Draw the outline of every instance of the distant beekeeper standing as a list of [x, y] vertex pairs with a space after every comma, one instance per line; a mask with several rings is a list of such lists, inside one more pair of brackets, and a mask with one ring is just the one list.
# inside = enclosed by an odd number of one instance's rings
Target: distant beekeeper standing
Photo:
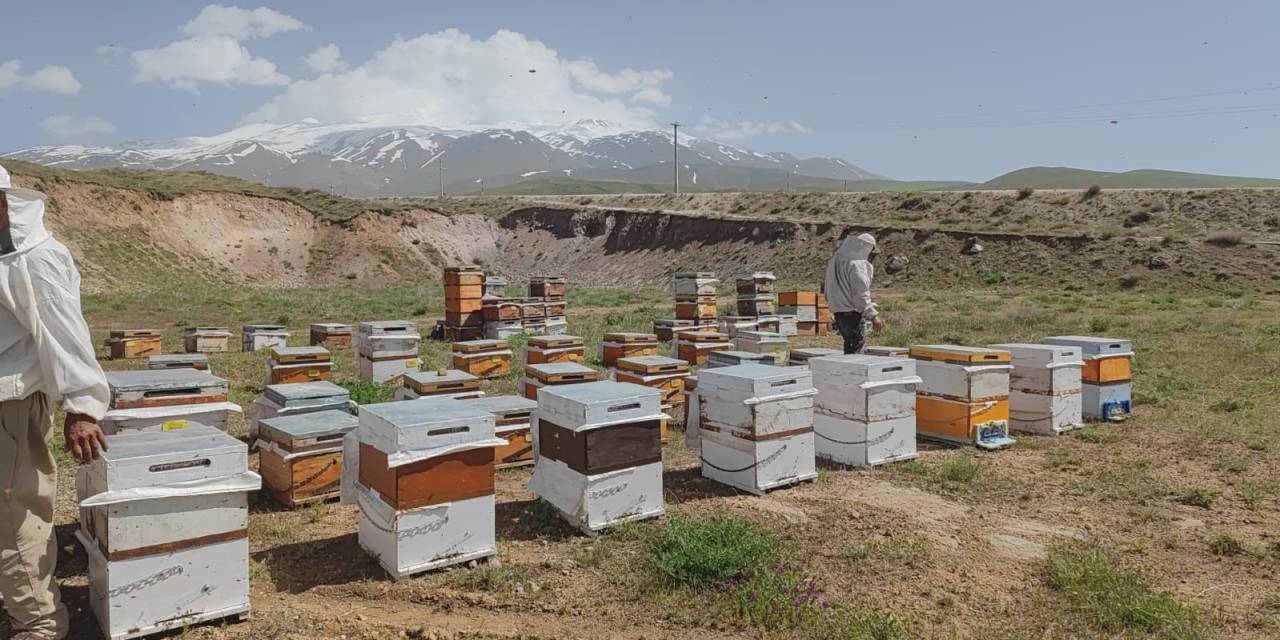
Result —
[[876, 332], [882, 330], [884, 324], [870, 293], [874, 272], [872, 262], [876, 254], [876, 240], [872, 235], [864, 233], [859, 235], [846, 237], [827, 265], [824, 283], [824, 292], [830, 309], [833, 313], [837, 329], [843, 338], [845, 354], [861, 353], [865, 343], [864, 323], [868, 321]]
[[56, 489], [56, 465], [48, 447], [55, 404], [65, 410], [64, 435], [67, 449], [81, 463], [97, 458], [107, 446], [98, 422], [108, 407], [110, 391], [94, 350], [80, 306], [80, 278], [69, 250], [44, 228], [45, 195], [39, 192], [13, 187], [8, 172], [0, 166], [0, 279], [0, 432], [0, 482], [4, 487], [0, 510], [0, 596], [17, 640], [61, 639], [67, 635], [68, 615], [53, 577], [57, 553], [53, 524]]

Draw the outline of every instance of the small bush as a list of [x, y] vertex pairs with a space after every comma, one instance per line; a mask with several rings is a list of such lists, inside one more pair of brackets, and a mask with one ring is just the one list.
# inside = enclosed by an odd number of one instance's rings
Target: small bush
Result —
[[1109, 318], [1103, 317], [1095, 317], [1090, 319], [1090, 323], [1089, 327], [1091, 332], [1096, 333], [1106, 332], [1110, 329], [1111, 323]]
[[1152, 214], [1147, 211], [1136, 211], [1127, 216], [1123, 225], [1127, 227], [1132, 227], [1147, 223], [1152, 219]]
[[1141, 275], [1134, 273], [1130, 273], [1122, 276], [1119, 281], [1119, 285], [1121, 289], [1130, 290], [1136, 288], [1140, 284], [1142, 279]]
[[348, 391], [351, 399], [359, 405], [373, 404], [389, 402], [393, 399], [396, 387], [390, 385], [366, 381], [346, 381], [337, 383]]
[[981, 470], [981, 464], [971, 455], [965, 453], [951, 459], [941, 465], [939, 469], [939, 476], [945, 483], [953, 485], [969, 485], [977, 479]]
[[1085, 190], [1082, 194], [1081, 199], [1083, 201], [1088, 201], [1092, 199], [1101, 193], [1101, 187], [1097, 185], [1092, 185]]
[[1209, 509], [1220, 495], [1219, 491], [1203, 487], [1184, 487], [1177, 490], [1177, 495], [1176, 499], [1179, 503], [1202, 508]]
[[1050, 549], [1047, 561], [1047, 570], [1051, 585], [1065, 594], [1069, 601], [1088, 615], [1095, 627], [1112, 634], [1133, 631], [1164, 638], [1192, 640], [1204, 637], [1199, 625], [1196, 608], [1181, 603], [1169, 596], [1153, 593], [1142, 575], [1133, 570], [1117, 566], [1106, 552], [1081, 545]]
[[1257, 510], [1264, 500], [1266, 496], [1266, 492], [1264, 488], [1258, 484], [1248, 483], [1240, 490], [1240, 497], [1246, 508], [1252, 511]]
[[1034, 194], [1034, 189], [1029, 187], [1025, 187], [1018, 189], [1016, 197], [1018, 201], [1026, 200]]
[[1209, 550], [1213, 555], [1220, 556], [1232, 556], [1245, 554], [1246, 550], [1244, 543], [1239, 539], [1230, 533], [1220, 532], [1213, 535], [1207, 543]]
[[1244, 242], [1244, 237], [1243, 233], [1235, 231], [1220, 231], [1209, 235], [1205, 240], [1206, 243], [1214, 246], [1225, 247], [1232, 247], [1240, 245]]
[[669, 587], [686, 587], [696, 589], [720, 588], [735, 579], [744, 579], [779, 559], [782, 554], [782, 543], [773, 535], [757, 523], [737, 517], [717, 515], [696, 518], [674, 515], [667, 519], [653, 541], [649, 563], [651, 568], [662, 583]]

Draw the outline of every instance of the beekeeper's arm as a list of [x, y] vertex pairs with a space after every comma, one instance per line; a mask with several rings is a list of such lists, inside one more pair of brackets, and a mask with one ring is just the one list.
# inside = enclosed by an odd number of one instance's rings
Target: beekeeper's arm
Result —
[[873, 328], [878, 331], [883, 328], [883, 321], [880, 317], [879, 311], [871, 296], [871, 287], [874, 274], [874, 268], [869, 261], [858, 260], [852, 263], [853, 276], [850, 280], [855, 290], [852, 303], [856, 310], [860, 312], [864, 320], [872, 323]]
[[43, 335], [40, 354], [47, 395], [68, 413], [63, 427], [67, 448], [78, 460], [85, 461], [97, 458], [100, 450], [106, 450], [106, 441], [97, 422], [106, 414], [110, 400], [110, 391], [104, 374], [97, 361], [89, 330], [83, 316], [80, 301], [80, 276], [69, 254], [63, 249], [47, 251], [31, 256], [30, 273], [38, 318]]

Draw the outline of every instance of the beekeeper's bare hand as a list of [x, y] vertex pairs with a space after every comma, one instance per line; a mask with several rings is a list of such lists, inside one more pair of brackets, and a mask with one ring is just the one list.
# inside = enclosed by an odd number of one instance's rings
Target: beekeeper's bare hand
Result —
[[883, 320], [880, 316], [876, 316], [871, 320], [871, 324], [873, 331], [878, 332], [883, 331], [885, 324]]
[[64, 431], [65, 447], [79, 463], [87, 463], [100, 457], [102, 451], [106, 451], [108, 447], [103, 433], [97, 421], [85, 415], [68, 413], [64, 422]]

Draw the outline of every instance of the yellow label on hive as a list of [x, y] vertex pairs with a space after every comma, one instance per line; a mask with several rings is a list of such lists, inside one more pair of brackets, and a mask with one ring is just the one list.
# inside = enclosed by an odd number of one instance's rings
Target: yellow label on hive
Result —
[[309, 370], [307, 373], [308, 377], [315, 378], [320, 376], [320, 372], [317, 370], [312, 369], [314, 370]]
[[418, 365], [418, 359], [410, 359], [405, 362], [407, 368], [416, 368]]
[[162, 431], [172, 431], [185, 429], [188, 425], [188, 421], [183, 419], [174, 420], [164, 421], [162, 424]]

